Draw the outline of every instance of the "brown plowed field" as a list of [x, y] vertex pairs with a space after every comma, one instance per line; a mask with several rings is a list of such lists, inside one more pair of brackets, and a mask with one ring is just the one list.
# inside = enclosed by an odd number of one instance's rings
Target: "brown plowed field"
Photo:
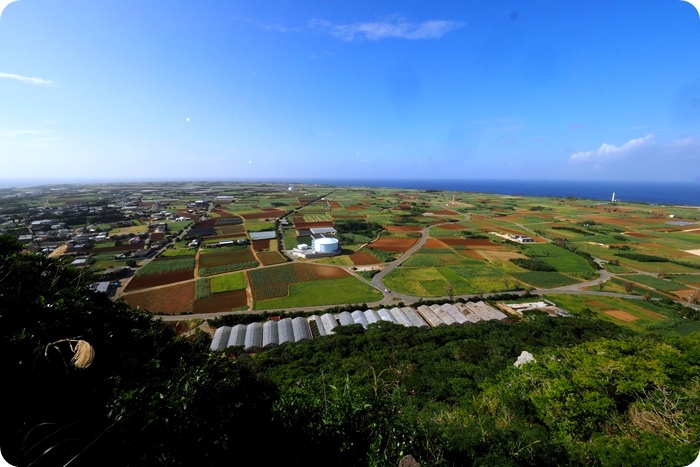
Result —
[[268, 252], [260, 252], [256, 254], [258, 258], [264, 267], [265, 266], [279, 264], [286, 262], [285, 258], [277, 251], [272, 251]]
[[416, 232], [421, 231], [424, 227], [417, 225], [387, 225], [383, 227], [388, 231], [393, 233], [408, 232]]
[[218, 208], [214, 208], [213, 210], [212, 208], [212, 213], [216, 214], [221, 218], [238, 217], [233, 214], [223, 209]]
[[429, 238], [424, 245], [423, 248], [438, 249], [440, 249], [449, 248], [447, 242], [444, 242], [438, 239], [430, 238]]
[[339, 202], [333, 201], [328, 201], [328, 204], [330, 208], [335, 209], [340, 209], [343, 207]]
[[293, 266], [298, 278], [302, 281], [311, 281], [321, 279], [341, 278], [350, 274], [348, 272], [341, 268], [330, 266], [310, 264], [294, 263]]
[[252, 243], [253, 249], [257, 251], [264, 250], [268, 250], [269, 248], [270, 243], [270, 239], [264, 239], [260, 240], [253, 240]]
[[379, 251], [386, 251], [390, 252], [403, 253], [416, 243], [418, 239], [408, 238], [404, 238], [382, 237], [369, 245], [370, 247]]
[[240, 216], [246, 219], [256, 219], [275, 218], [283, 215], [287, 212], [282, 210], [272, 208], [268, 208], [268, 210], [260, 212], [241, 213]]
[[445, 224], [440, 226], [439, 228], [447, 230], [463, 230], [467, 229], [467, 227], [459, 224], [453, 224]]
[[207, 313], [229, 311], [238, 307], [247, 306], [246, 289], [241, 289], [239, 290], [215, 293], [206, 298], [198, 299], [194, 302], [193, 309], [193, 313]]
[[376, 264], [380, 262], [379, 260], [370, 253], [361, 251], [358, 251], [349, 256], [354, 265], [362, 266], [360, 265], [367, 265]]
[[361, 210], [365, 209], [365, 207], [361, 205], [352, 205], [348, 207], [347, 206], [346, 210]]
[[189, 280], [194, 278], [193, 270], [182, 270], [171, 272], [141, 276], [136, 276], [131, 279], [125, 288], [124, 292], [129, 292], [141, 289], [155, 287]]
[[484, 259], [488, 260], [489, 258], [484, 257], [481, 253], [474, 250], [466, 249], [464, 250], [460, 250], [459, 252], [462, 256], [479, 260]]
[[161, 232], [158, 232], [150, 234], [150, 241], [152, 242], [156, 242], [161, 240], [165, 237], [165, 233]]
[[178, 314], [190, 312], [192, 309], [192, 303], [194, 299], [194, 286], [193, 282], [189, 282], [171, 286], [125, 295], [123, 297], [125, 302], [132, 307], [139, 307], [154, 313], [167, 314]]
[[231, 225], [217, 226], [216, 231], [223, 235], [241, 234], [245, 235], [245, 229], [244, 225], [240, 224], [238, 225]]

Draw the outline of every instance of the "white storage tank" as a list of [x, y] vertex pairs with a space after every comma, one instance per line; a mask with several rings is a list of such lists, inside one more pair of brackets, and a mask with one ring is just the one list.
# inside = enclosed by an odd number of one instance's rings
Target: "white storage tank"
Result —
[[312, 246], [315, 251], [322, 253], [331, 253], [335, 252], [339, 250], [339, 241], [334, 238], [319, 238], [312, 240]]

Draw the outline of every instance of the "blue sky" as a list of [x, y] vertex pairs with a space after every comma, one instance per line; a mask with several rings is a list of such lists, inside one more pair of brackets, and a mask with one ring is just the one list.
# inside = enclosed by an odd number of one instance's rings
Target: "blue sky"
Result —
[[130, 180], [345, 179], [349, 178], [672, 180], [700, 182], [700, 17], [691, 4], [678, 0], [554, 1], [447, 0], [436, 2], [378, 1], [222, 1], [180, 2], [121, 0], [21, 0], [8, 4], [0, 19], [0, 180]]

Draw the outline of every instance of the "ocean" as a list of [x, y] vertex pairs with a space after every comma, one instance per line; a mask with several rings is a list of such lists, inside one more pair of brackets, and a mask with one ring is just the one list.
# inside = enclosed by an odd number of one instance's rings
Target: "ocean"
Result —
[[323, 180], [304, 180], [303, 183], [316, 183], [337, 186], [355, 186], [378, 187], [487, 193], [511, 195], [555, 197], [572, 197], [591, 200], [610, 201], [615, 192], [615, 199], [619, 201], [669, 205], [688, 205], [700, 207], [700, 182], [641, 182], [587, 181], [477, 180], [436, 180], [414, 179], [393, 180], [371, 179], [341, 179], [333, 180], [325, 179]]

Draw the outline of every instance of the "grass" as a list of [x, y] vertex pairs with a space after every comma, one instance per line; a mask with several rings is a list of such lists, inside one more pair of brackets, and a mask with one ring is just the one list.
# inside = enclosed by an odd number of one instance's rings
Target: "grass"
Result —
[[511, 273], [512, 276], [518, 280], [538, 288], [550, 289], [574, 284], [578, 282], [577, 280], [557, 272], [547, 272], [529, 271], [531, 272]]
[[211, 292], [214, 293], [236, 290], [245, 289], [247, 285], [245, 277], [242, 272], [237, 272], [230, 274], [224, 274], [216, 276], [210, 278], [211, 288]]
[[324, 305], [338, 305], [356, 303], [367, 303], [382, 299], [382, 294], [375, 289], [353, 277], [334, 278], [317, 281], [296, 283], [289, 286], [289, 296], [256, 301], [253, 309], [285, 309], [297, 307]]
[[560, 272], [589, 272], [594, 273], [595, 271], [587, 261], [582, 257], [565, 249], [549, 243], [544, 244], [530, 245], [523, 250], [528, 257], [542, 261], [554, 267]]
[[679, 290], [686, 287], [671, 281], [652, 276], [640, 274], [636, 274], [632, 275], [626, 275], [620, 276], [621, 278], [645, 285], [652, 288], [665, 292]]

